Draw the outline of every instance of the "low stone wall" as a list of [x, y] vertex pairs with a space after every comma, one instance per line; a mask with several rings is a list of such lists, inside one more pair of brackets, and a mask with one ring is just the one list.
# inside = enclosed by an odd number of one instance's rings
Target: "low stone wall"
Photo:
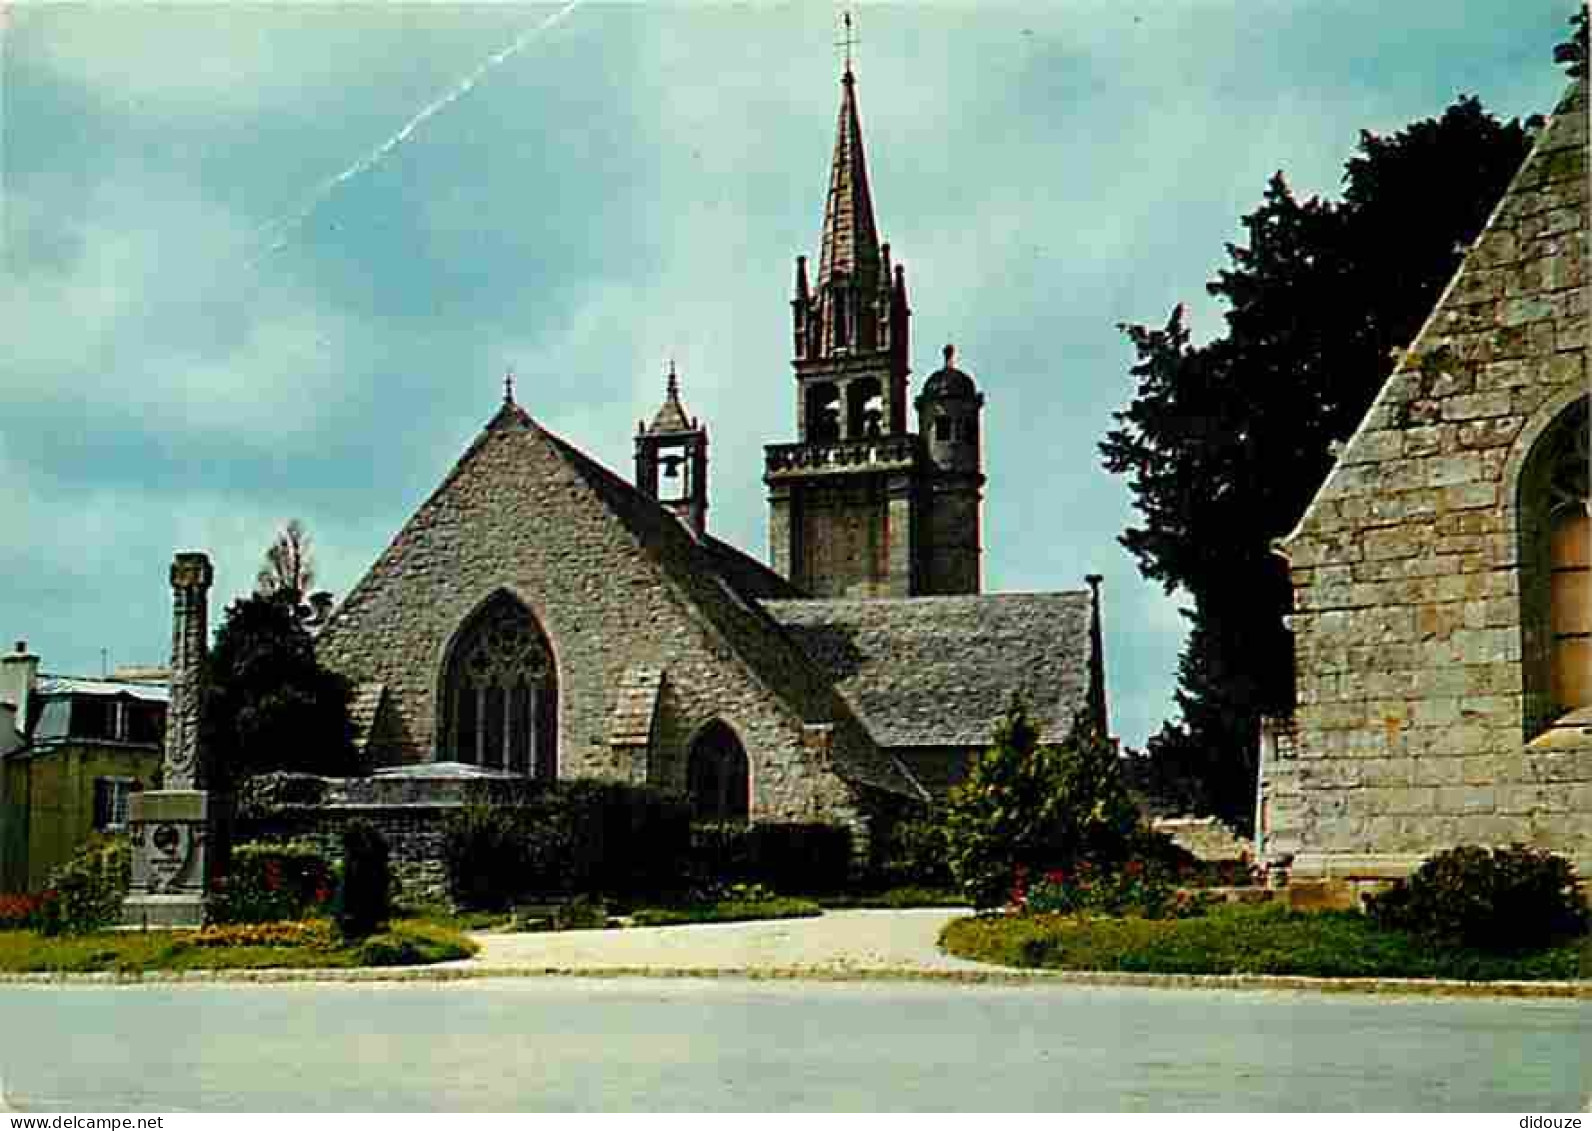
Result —
[[1152, 830], [1168, 835], [1178, 845], [1204, 861], [1215, 863], [1253, 858], [1252, 843], [1240, 837], [1230, 828], [1215, 817], [1175, 817], [1155, 819], [1152, 823]]
[[342, 832], [351, 820], [368, 820], [387, 841], [397, 894], [408, 902], [448, 899], [448, 886], [444, 855], [447, 819], [468, 804], [493, 800], [501, 793], [506, 795], [512, 783], [469, 775], [445, 776], [330, 778], [298, 774], [271, 774], [247, 780], [239, 791], [233, 834], [236, 842], [261, 839], [294, 839], [312, 842], [331, 860], [340, 861]]

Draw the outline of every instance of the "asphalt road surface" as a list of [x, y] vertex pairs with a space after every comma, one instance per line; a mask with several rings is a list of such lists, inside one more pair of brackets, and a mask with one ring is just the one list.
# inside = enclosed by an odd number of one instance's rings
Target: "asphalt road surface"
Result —
[[13, 1109], [52, 1112], [451, 1110], [1152, 1110], [1474, 1110], [1560, 1112], [1584, 1108], [1592, 1083], [1592, 1004], [1569, 1000], [1433, 999], [1108, 987], [561, 977], [404, 984], [0, 986], [0, 1079]]

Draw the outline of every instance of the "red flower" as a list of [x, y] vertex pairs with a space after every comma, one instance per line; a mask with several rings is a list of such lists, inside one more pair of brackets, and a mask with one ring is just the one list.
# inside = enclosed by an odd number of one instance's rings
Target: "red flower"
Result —
[[280, 862], [274, 859], [270, 859], [265, 862], [264, 869], [264, 879], [267, 889], [274, 892], [280, 888], [282, 883], [282, 871]]
[[1066, 881], [1066, 874], [1064, 870], [1060, 869], [1053, 869], [1045, 873], [1044, 878], [1047, 883], [1057, 886], [1064, 886]]
[[1135, 877], [1141, 875], [1144, 871], [1144, 863], [1140, 860], [1135, 859], [1127, 862], [1125, 866], [1125, 871], [1128, 876]]
[[314, 898], [317, 903], [324, 903], [330, 900], [332, 894], [328, 887], [323, 885], [317, 887], [314, 894]]

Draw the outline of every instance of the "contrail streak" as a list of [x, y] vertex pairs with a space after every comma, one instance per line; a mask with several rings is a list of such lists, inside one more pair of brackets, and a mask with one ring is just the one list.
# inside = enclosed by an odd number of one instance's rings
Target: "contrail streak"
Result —
[[251, 267], [265, 256], [286, 247], [288, 234], [311, 215], [320, 204], [342, 184], [374, 167], [409, 139], [422, 124], [472, 90], [485, 75], [522, 50], [536, 38], [562, 21], [585, 0], [570, 0], [564, 6], [539, 24], [521, 33], [508, 45], [483, 61], [474, 70], [416, 113], [395, 133], [354, 164], [323, 182], [308, 194], [297, 209], [283, 217], [260, 226], [257, 233], [276, 237], [270, 247], [250, 262]]

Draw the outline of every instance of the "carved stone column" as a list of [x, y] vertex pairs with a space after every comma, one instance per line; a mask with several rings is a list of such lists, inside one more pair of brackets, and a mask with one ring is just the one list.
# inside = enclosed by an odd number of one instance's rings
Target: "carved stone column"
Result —
[[170, 700], [167, 717], [163, 765], [163, 787], [167, 790], [191, 790], [204, 788], [205, 767], [200, 748], [200, 728], [204, 694], [204, 666], [208, 637], [208, 597], [214, 570], [206, 554], [192, 552], [176, 554], [170, 572], [173, 600]]
[[208, 593], [214, 577], [211, 563], [204, 553], [179, 553], [169, 571], [173, 595], [173, 622], [170, 688], [162, 770], [162, 789], [135, 793], [130, 800], [129, 827], [132, 850], [132, 885], [124, 907], [124, 921], [132, 926], [201, 926], [209, 880], [207, 855], [211, 814], [208, 794], [204, 789], [205, 759], [200, 736], [204, 694], [204, 670], [208, 633]]

